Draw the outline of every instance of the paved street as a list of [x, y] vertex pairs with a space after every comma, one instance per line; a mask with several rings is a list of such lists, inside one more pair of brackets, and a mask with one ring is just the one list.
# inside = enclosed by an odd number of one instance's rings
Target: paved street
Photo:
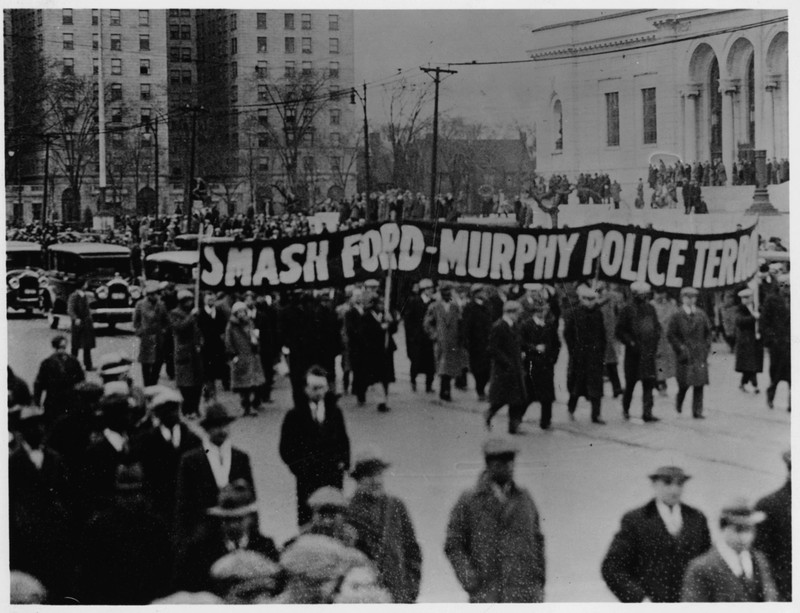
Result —
[[[718, 344], [710, 366], [712, 384], [706, 391], [706, 420], [692, 420], [689, 403], [681, 416], [673, 410], [674, 380], [668, 398], [656, 397], [655, 414], [663, 420], [655, 425], [622, 421], [620, 399], [604, 398], [605, 427], [590, 424], [588, 402], [581, 400], [574, 424], [567, 421], [565, 384], [566, 350], [562, 350], [556, 377], [558, 401], [554, 408], [554, 430], [541, 433], [535, 420], [539, 405], [530, 408], [516, 468], [516, 480], [530, 490], [541, 512], [546, 543], [547, 571], [546, 600], [552, 602], [614, 601], [600, 578], [599, 565], [623, 512], [646, 501], [651, 494], [647, 473], [660, 464], [681, 464], [694, 478], [686, 485], [684, 501], [707, 512], [713, 532], [719, 507], [734, 495], [744, 494], [754, 499], [781, 486], [786, 474], [779, 454], [789, 446], [790, 428], [786, 387], [779, 388], [775, 410], [766, 409], [764, 396], [741, 393], [728, 347]], [[402, 330], [397, 336], [396, 369], [399, 381], [393, 388], [388, 415], [376, 412], [377, 394], [368, 398], [368, 407], [358, 408], [352, 395], [341, 400], [354, 449], [371, 440], [379, 444], [393, 465], [387, 476], [387, 489], [406, 500], [424, 552], [421, 602], [465, 602], [465, 598], [442, 551], [448, 514], [459, 493], [473, 484], [482, 466], [480, 444], [485, 435], [479, 405], [472, 392], [454, 392], [454, 402], [443, 406], [431, 395], [410, 392]], [[262, 531], [281, 542], [295, 533], [294, 481], [278, 456], [278, 437], [283, 412], [291, 406], [288, 378], [278, 382], [275, 405], [255, 418], [244, 418], [234, 425], [233, 443], [251, 453], [260, 505]], [[8, 358], [13, 370], [31, 384], [39, 362], [50, 352], [49, 340], [54, 334], [44, 319], [24, 319], [11, 315], [8, 324]], [[135, 356], [135, 339], [125, 327], [110, 336], [101, 331], [94, 359], [110, 351], [123, 350]], [[505, 428], [505, 410], [495, 421], [498, 432]], [[637, 390], [632, 414], [640, 415]], [[765, 389], [767, 359], [760, 383]]]

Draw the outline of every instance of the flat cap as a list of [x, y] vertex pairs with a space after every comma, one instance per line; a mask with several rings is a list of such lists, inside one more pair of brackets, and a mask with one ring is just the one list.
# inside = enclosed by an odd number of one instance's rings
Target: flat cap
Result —
[[202, 427], [206, 429], [217, 426], [225, 425], [231, 423], [238, 418], [223, 404], [219, 402], [212, 402], [206, 406], [205, 414], [199, 423]]
[[159, 384], [148, 386], [142, 390], [145, 398], [150, 401], [154, 399], [163, 392], [173, 390], [165, 385]]
[[746, 288], [738, 292], [738, 296], [742, 298], [751, 297], [752, 297], [754, 293], [752, 289], [748, 288]]
[[119, 396], [123, 396], [127, 397], [130, 393], [130, 387], [126, 381], [111, 381], [103, 385], [103, 397]]
[[128, 356], [120, 352], [115, 352], [101, 356], [98, 363], [100, 376], [120, 374], [128, 371], [131, 369], [133, 362]]
[[474, 294], [479, 292], [483, 290], [484, 288], [485, 287], [481, 284], [479, 283], [475, 283], [471, 285], [469, 290], [470, 294]]
[[596, 290], [585, 284], [580, 284], [576, 290], [578, 297], [583, 298], [597, 298], [598, 294]]
[[661, 466], [648, 476], [652, 480], [676, 480], [682, 483], [691, 478], [691, 476], [685, 473], [682, 468], [675, 466]]
[[364, 286], [370, 288], [376, 288], [380, 287], [380, 283], [381, 282], [376, 279], [368, 279], [364, 282]]
[[390, 463], [385, 460], [382, 452], [378, 446], [374, 444], [370, 444], [355, 453], [354, 467], [351, 471], [351, 475], [355, 480], [365, 476], [370, 476], [382, 471], [389, 467]]
[[425, 278], [425, 279], [420, 280], [419, 285], [420, 289], [429, 289], [434, 287], [433, 281], [430, 279]]
[[261, 554], [251, 550], [240, 550], [232, 552], [218, 559], [211, 567], [209, 575], [214, 581], [229, 582], [237, 582], [266, 577], [274, 577], [280, 570], [279, 566]]
[[326, 486], [316, 490], [309, 498], [307, 503], [310, 508], [335, 507], [343, 509], [347, 507], [347, 502], [342, 491], [334, 487]]
[[699, 290], [693, 287], [685, 287], [680, 290], [680, 295], [681, 297], [686, 296], [696, 296], [699, 294]]
[[641, 281], [637, 281], [631, 284], [630, 288], [633, 293], [640, 294], [648, 294], [651, 290], [651, 286], [647, 282]]
[[720, 518], [725, 520], [732, 524], [744, 526], [754, 526], [767, 518], [764, 512], [754, 510], [750, 503], [744, 498], [739, 497], [732, 500], [721, 509]]
[[178, 301], [182, 301], [188, 299], [194, 299], [194, 295], [191, 291], [184, 289], [177, 291], [177, 299]]
[[175, 404], [180, 405], [183, 401], [182, 395], [176, 390], [171, 389], [167, 389], [154, 397], [151, 403], [152, 409], [156, 411], [167, 407], [171, 404]]
[[338, 541], [330, 537], [314, 534], [305, 534], [296, 539], [283, 553], [280, 559], [280, 564], [289, 576], [301, 577], [314, 582], [324, 582], [338, 577], [341, 573], [346, 552], [346, 547]]
[[482, 447], [483, 453], [485, 457], [503, 456], [510, 455], [516, 455], [519, 451], [518, 445], [511, 439], [503, 437], [491, 437], [484, 441]]

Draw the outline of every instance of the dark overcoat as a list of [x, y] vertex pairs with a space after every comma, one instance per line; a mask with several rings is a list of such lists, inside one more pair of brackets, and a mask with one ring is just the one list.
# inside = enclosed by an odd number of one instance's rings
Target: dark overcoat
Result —
[[526, 396], [519, 332], [513, 328], [502, 318], [493, 324], [489, 337], [488, 352], [491, 362], [491, 373], [489, 385], [489, 400], [492, 406], [502, 406], [506, 404], [512, 406], [525, 404]]
[[656, 355], [656, 362], [657, 380], [664, 381], [675, 376], [675, 354], [673, 349], [667, 338], [667, 333], [671, 317], [676, 313], [678, 308], [674, 302], [670, 298], [663, 302], [653, 299], [651, 303], [656, 311], [661, 327], [661, 334]]
[[[71, 340], [73, 348], [88, 349], [93, 349], [96, 345], [96, 341], [90, 305], [87, 296], [85, 292], [80, 293], [77, 290], [68, 296], [67, 312], [72, 321], [71, 330]], [[80, 324], [75, 322], [80, 319]]]
[[711, 349], [712, 334], [711, 325], [707, 315], [702, 309], [696, 308], [692, 314], [688, 314], [681, 307], [670, 320], [667, 336], [676, 354], [676, 378], [679, 386], [684, 387], [702, 386], [709, 384], [709, 376], [707, 359]]
[[753, 580], [746, 583], [740, 578], [736, 576], [721, 555], [716, 547], [691, 561], [684, 577], [681, 602], [700, 602], [704, 603], [721, 602], [773, 602], [779, 599], [767, 558], [760, 552], [751, 548], [753, 564]]
[[178, 387], [190, 387], [201, 386], [203, 382], [202, 363], [202, 335], [199, 328], [197, 315], [177, 307], [169, 312], [170, 323], [174, 338], [174, 351], [175, 379]]
[[787, 479], [786, 483], [779, 489], [773, 493], [763, 498], [755, 505], [755, 509], [766, 513], [766, 519], [757, 526], [756, 537], [753, 546], [764, 554], [768, 559], [781, 601], [792, 601], [792, 539], [791, 496], [791, 481]]
[[420, 296], [411, 296], [403, 311], [407, 355], [417, 373], [435, 372], [435, 364], [433, 342], [426, 332], [424, 326], [424, 321], [428, 306], [430, 302], [426, 303]]
[[638, 302], [633, 301], [625, 305], [619, 315], [616, 327], [616, 336], [625, 347], [624, 368], [626, 382], [657, 378], [656, 359], [662, 330], [654, 307], [648, 301]]
[[139, 346], [138, 361], [143, 364], [157, 364], [163, 360], [163, 348], [165, 335], [169, 333], [168, 328], [169, 323], [167, 313], [163, 304], [158, 299], [154, 304], [146, 297], [137, 303], [134, 312], [133, 326], [136, 335], [139, 339]]
[[473, 374], [487, 373], [490, 368], [490, 360], [487, 350], [491, 328], [493, 323], [490, 310], [487, 304], [471, 300], [463, 307], [462, 325], [465, 343], [469, 354], [469, 366]]
[[567, 377], [567, 387], [570, 395], [599, 399], [603, 394], [604, 359], [606, 346], [606, 335], [602, 311], [598, 308], [589, 309], [583, 306], [576, 306], [565, 316], [564, 338], [569, 354]]
[[648, 597], [652, 602], [680, 602], [683, 575], [690, 561], [708, 550], [711, 545], [710, 535], [706, 517], [702, 512], [688, 505], [680, 504], [683, 523], [681, 531], [675, 537], [669, 533], [657, 509], [655, 501], [651, 500], [646, 505], [626, 513], [602, 563], [601, 573], [608, 587], [622, 603], [637, 603]]
[[213, 317], [203, 308], [198, 312], [198, 326], [203, 340], [201, 353], [203, 366], [203, 376], [208, 380], [224, 379], [226, 375], [225, 371], [227, 367], [224, 337], [228, 318], [220, 308], [216, 308]]
[[741, 304], [737, 306], [735, 321], [736, 338], [735, 349], [735, 371], [740, 373], [747, 372], [763, 372], [763, 346], [760, 338], [756, 338], [756, 319], [747, 306]]
[[360, 317], [360, 358], [356, 364], [356, 375], [368, 386], [375, 383], [390, 383], [395, 381], [394, 362], [393, 355], [397, 348], [393, 336], [397, 329], [396, 321], [390, 321], [388, 330], [389, 334], [387, 346], [387, 331], [383, 328], [381, 323], [370, 310], [366, 310]]
[[248, 320], [243, 322], [233, 316], [228, 323], [225, 333], [225, 342], [226, 354], [231, 360], [231, 387], [235, 390], [253, 388], [264, 384], [265, 378], [262, 367], [259, 346], [258, 342], [253, 343], [255, 329], [252, 322]]
[[761, 320], [761, 327], [763, 342], [768, 347], [770, 356], [770, 377], [774, 385], [779, 381], [791, 382], [791, 316], [788, 299], [783, 297], [777, 293], [771, 293], [764, 301], [763, 312]]
[[68, 354], [60, 354], [56, 353], [43, 360], [34, 383], [33, 401], [39, 404], [43, 393], [45, 397], [43, 405], [47, 419], [51, 421], [69, 411], [74, 405], [76, 397], [74, 386], [85, 379], [85, 374], [78, 360]]
[[[531, 402], [551, 403], [555, 401], [554, 374], [554, 368], [560, 352], [561, 344], [558, 333], [558, 321], [552, 314], [548, 314], [544, 321], [544, 325], [540, 325], [531, 317], [525, 319], [520, 327], [520, 333], [522, 348], [525, 355], [524, 367], [526, 376], [527, 400]], [[544, 351], [537, 350], [538, 345], [544, 345]]]
[[512, 483], [506, 500], [502, 503], [493, 491], [488, 475], [482, 474], [475, 488], [462, 494], [451, 512], [446, 533], [445, 552], [461, 585], [469, 595], [470, 603], [535, 603], [544, 601], [545, 571], [544, 537], [541, 531], [539, 513], [528, 491]]

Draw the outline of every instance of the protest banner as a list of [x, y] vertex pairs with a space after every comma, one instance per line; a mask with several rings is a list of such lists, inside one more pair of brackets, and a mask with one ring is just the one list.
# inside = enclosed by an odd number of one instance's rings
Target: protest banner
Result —
[[382, 277], [389, 269], [401, 275], [483, 283], [568, 282], [593, 278], [622, 283], [644, 280], [654, 287], [678, 288], [691, 285], [700, 289], [722, 289], [746, 283], [756, 272], [758, 264], [758, 238], [755, 225], [723, 233], [685, 234], [606, 223], [574, 228], [550, 229], [526, 229], [457, 224], [414, 222], [381, 222], [343, 231], [267, 241], [252, 240], [200, 244], [200, 284], [206, 289], [271, 290], [342, 286], [370, 278]]

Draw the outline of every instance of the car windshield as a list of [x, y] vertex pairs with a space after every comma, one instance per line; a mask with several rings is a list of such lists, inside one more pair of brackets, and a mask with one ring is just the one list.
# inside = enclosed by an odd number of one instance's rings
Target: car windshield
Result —
[[7, 270], [22, 269], [26, 267], [39, 268], [43, 268], [43, 259], [41, 251], [25, 251], [7, 252], [6, 257], [6, 266]]
[[165, 281], [177, 283], [192, 283], [194, 280], [192, 266], [186, 264], [167, 261], [163, 261], [145, 260], [145, 274], [147, 279], [161, 281]]
[[113, 276], [116, 272], [124, 277], [129, 276], [131, 271], [130, 257], [126, 255], [120, 256], [114, 256], [104, 255], [106, 256], [86, 257], [82, 258], [84, 265], [84, 270], [80, 272], [94, 276]]

